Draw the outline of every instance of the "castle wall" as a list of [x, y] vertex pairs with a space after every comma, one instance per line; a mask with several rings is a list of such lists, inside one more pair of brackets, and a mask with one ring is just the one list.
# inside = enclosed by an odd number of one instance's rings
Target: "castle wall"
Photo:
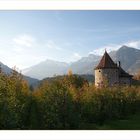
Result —
[[104, 86], [102, 85], [107, 85], [111, 86], [119, 84], [119, 69], [115, 68], [117, 69], [113, 69], [110, 68], [106, 69], [99, 69], [95, 70], [95, 86], [100, 87]]
[[131, 78], [127, 77], [120, 77], [120, 85], [129, 85], [130, 87], [131, 83]]

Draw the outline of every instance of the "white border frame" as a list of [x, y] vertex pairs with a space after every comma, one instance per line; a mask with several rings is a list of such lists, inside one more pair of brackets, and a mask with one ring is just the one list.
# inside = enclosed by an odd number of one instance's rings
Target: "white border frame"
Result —
[[0, 134], [0, 139], [3, 140], [140, 140], [140, 131], [108, 131], [110, 130], [104, 131], [88, 130], [84, 131], [80, 130], [78, 131], [74, 130], [76, 131], [55, 131], [51, 130], [47, 131], [40, 130], [42, 131], [1, 131]]
[[[89, 0], [45, 0], [16, 0], [0, 0], [0, 10], [140, 10], [140, 1], [138, 0], [113, 0], [115, 1], [107, 0], [93, 0], [95, 1]], [[54, 131], [50, 130], [52, 131], [0, 131], [0, 139], [3, 140], [140, 140], [140, 131], [108, 131], [110, 130], [104, 131], [95, 131], [97, 130], [89, 131]]]
[[140, 8], [140, 1], [138, 0], [112, 0], [114, 1], [108, 0], [72, 0], [0, 0], [0, 10], [134, 10], [132, 9], [139, 10]]

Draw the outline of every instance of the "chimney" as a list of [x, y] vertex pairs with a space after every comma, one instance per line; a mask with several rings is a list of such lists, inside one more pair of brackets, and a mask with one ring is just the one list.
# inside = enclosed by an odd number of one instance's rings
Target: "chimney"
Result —
[[118, 61], [119, 65], [119, 67], [121, 67], [121, 63], [122, 62]]

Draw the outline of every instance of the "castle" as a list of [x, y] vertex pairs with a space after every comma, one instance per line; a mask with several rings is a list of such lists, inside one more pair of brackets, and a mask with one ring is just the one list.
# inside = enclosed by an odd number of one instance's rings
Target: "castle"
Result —
[[107, 84], [108, 86], [123, 85], [129, 85], [130, 87], [132, 80], [132, 75], [130, 75], [121, 68], [120, 62], [120, 60], [118, 65], [115, 63], [113, 61], [107, 52], [105, 50], [105, 52], [99, 63], [95, 69], [95, 86], [98, 87], [102, 87], [106, 85]]

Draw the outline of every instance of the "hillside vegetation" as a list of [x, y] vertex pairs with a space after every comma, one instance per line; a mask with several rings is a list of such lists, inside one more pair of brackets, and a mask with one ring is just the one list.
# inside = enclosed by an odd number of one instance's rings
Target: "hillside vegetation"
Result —
[[[106, 126], [108, 121], [121, 120], [133, 115], [134, 114], [140, 113], [140, 86], [122, 87], [118, 87], [98, 89], [93, 86], [95, 85], [89, 85], [87, 81], [83, 78], [72, 74], [70, 71], [68, 75], [63, 77], [49, 81], [44, 80], [39, 87], [34, 90], [28, 86], [27, 81], [23, 80], [22, 75], [18, 74], [14, 69], [11, 74], [7, 75], [0, 71], [0, 129], [35, 129], [39, 130], [48, 129], [62, 129], [60, 130], [69, 129], [109, 129], [110, 127]], [[123, 129], [127, 128], [127, 124]]]

